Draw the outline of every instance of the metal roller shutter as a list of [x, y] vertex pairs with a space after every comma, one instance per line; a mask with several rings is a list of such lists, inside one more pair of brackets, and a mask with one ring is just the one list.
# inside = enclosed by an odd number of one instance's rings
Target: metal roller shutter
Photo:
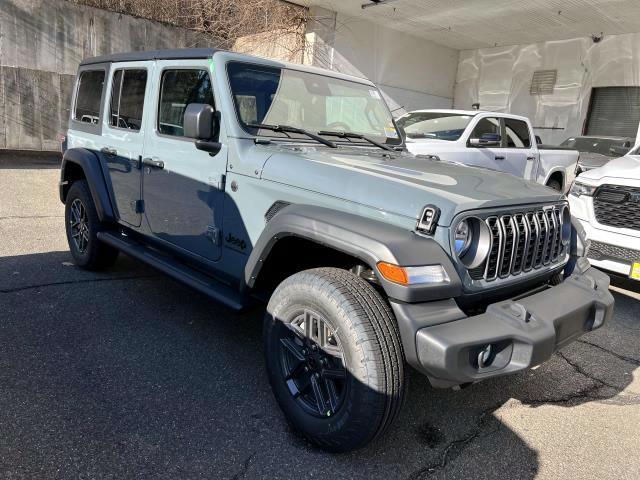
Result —
[[640, 87], [601, 87], [592, 89], [592, 95], [586, 130], [586, 135], [621, 136], [636, 137], [640, 120]]

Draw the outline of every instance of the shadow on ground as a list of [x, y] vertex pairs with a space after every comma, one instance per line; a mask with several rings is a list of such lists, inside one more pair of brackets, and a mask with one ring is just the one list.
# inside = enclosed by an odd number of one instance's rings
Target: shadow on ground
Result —
[[[112, 270], [97, 275], [75, 268], [67, 251], [38, 254], [0, 258], [0, 472], [8, 477], [225, 478], [304, 478], [323, 475], [333, 478], [419, 478], [453, 476], [480, 478], [533, 478], [540, 468], [537, 453], [493, 414], [498, 408], [524, 404], [533, 408], [548, 404], [571, 407], [587, 402], [639, 403], [638, 397], [618, 394], [632, 381], [629, 372], [640, 366], [636, 353], [615, 347], [618, 337], [626, 339], [624, 345], [639, 345], [640, 320], [611, 324], [563, 350], [537, 370], [478, 384], [462, 391], [434, 390], [420, 374], [412, 373], [410, 393], [400, 419], [385, 438], [360, 451], [345, 455], [329, 455], [315, 449], [290, 431], [271, 394], [264, 369], [261, 349], [261, 307], [242, 314], [235, 314], [123, 255]], [[639, 306], [636, 299], [616, 293], [617, 310], [632, 319]]]

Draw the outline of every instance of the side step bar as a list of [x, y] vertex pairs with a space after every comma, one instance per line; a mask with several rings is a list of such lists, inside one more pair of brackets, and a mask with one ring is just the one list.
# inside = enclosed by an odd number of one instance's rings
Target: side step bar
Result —
[[108, 245], [157, 269], [175, 279], [197, 290], [212, 299], [234, 310], [239, 311], [251, 305], [251, 299], [241, 294], [236, 290], [172, 258], [145, 247], [134, 240], [121, 235], [117, 232], [104, 231], [97, 234], [98, 239]]

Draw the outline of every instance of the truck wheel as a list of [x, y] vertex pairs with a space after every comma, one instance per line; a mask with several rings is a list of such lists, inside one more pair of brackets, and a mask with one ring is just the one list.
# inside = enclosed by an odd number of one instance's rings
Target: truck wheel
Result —
[[119, 255], [117, 250], [99, 241], [96, 236], [97, 232], [104, 229], [104, 225], [99, 221], [96, 209], [87, 184], [86, 180], [79, 180], [72, 184], [67, 195], [65, 206], [65, 215], [66, 233], [70, 250], [75, 262], [79, 267], [89, 270], [99, 270], [113, 265]]
[[560, 182], [556, 179], [552, 179], [548, 181], [547, 186], [548, 187], [552, 189], [557, 191], [561, 191], [562, 190], [562, 186]]
[[370, 284], [349, 272], [335, 268], [318, 268], [297, 273], [283, 281], [274, 292], [268, 304], [263, 333], [268, 376], [275, 396], [282, 410], [294, 428], [313, 443], [329, 451], [344, 452], [359, 448], [381, 435], [393, 422], [401, 408], [407, 385], [403, 351], [394, 317], [388, 305]]

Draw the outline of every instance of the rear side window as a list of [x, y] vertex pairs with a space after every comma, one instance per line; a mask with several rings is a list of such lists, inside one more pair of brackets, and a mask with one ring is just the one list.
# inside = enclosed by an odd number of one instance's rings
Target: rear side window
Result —
[[529, 130], [526, 122], [509, 118], [505, 118], [505, 123], [508, 145], [509, 148], [531, 148], [531, 143]]
[[147, 76], [147, 71], [143, 69], [121, 69], [114, 72], [112, 86], [110, 114], [110, 125], [113, 127], [136, 131], [140, 130], [142, 122]]
[[98, 125], [100, 118], [100, 110], [102, 94], [104, 84], [105, 74], [104, 70], [89, 70], [81, 72], [78, 82], [76, 101], [73, 116], [74, 120], [89, 124]]
[[191, 103], [202, 103], [214, 106], [214, 100], [211, 82], [207, 70], [167, 70], [163, 72], [160, 92], [157, 127], [160, 134], [175, 136], [184, 136], [184, 113], [187, 106]]

